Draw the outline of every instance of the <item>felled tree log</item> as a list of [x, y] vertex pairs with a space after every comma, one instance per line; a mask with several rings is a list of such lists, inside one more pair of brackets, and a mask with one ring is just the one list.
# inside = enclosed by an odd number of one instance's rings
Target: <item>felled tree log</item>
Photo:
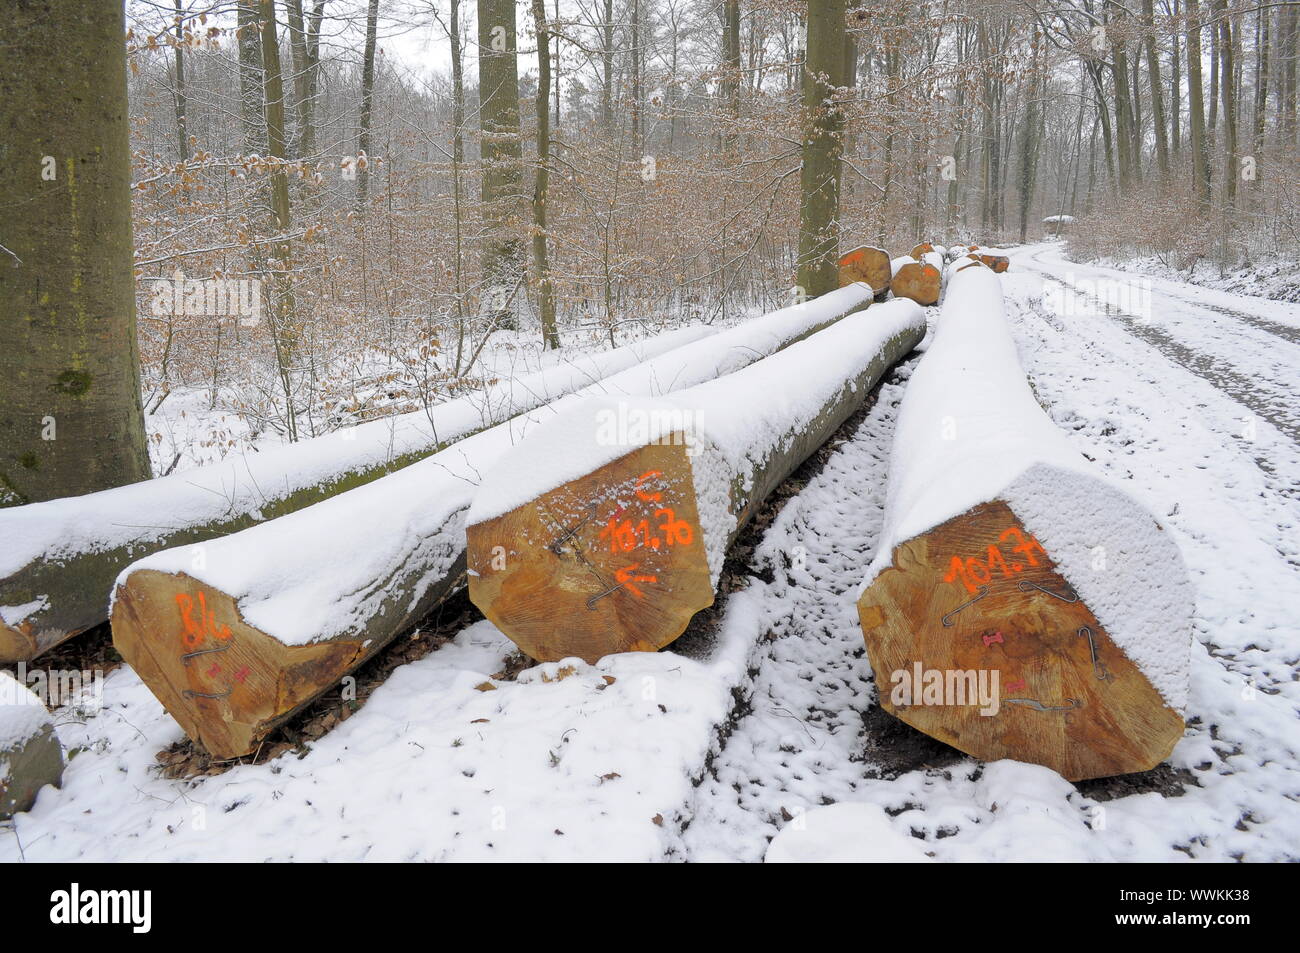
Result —
[[988, 268], [972, 266], [952, 275], [933, 340], [909, 382], [896, 427], [884, 538], [857, 605], [882, 707], [917, 728], [984, 761], [1007, 758], [1047, 765], [1071, 780], [1149, 770], [1167, 756], [1183, 732], [1194, 594], [1177, 546], [1155, 519], [1130, 497], [1097, 475], [1040, 408], [1024, 376], [1003, 312], [1000, 283]]
[[1000, 255], [988, 254], [973, 254], [972, 257], [989, 267], [993, 269], [995, 273], [1004, 273], [1009, 267], [1009, 257]]
[[54, 729], [53, 720], [40, 698], [5, 671], [0, 671], [0, 821], [31, 808], [41, 788], [48, 784], [58, 786], [61, 782], [64, 763], [61, 746]]
[[234, 758], [254, 751], [259, 740], [378, 651], [465, 583], [465, 514], [480, 483], [503, 455], [545, 421], [596, 396], [622, 395], [625, 400], [675, 391], [742, 368], [870, 304], [871, 288], [857, 284], [723, 331], [622, 372], [542, 408], [475, 435], [391, 475], [289, 515], [204, 544], [197, 560], [192, 547], [163, 551], [131, 565], [119, 577], [112, 610], [113, 644], [190, 736], [219, 758]]
[[929, 262], [910, 261], [901, 265], [894, 273], [891, 286], [895, 298], [906, 298], [924, 306], [930, 306], [939, 302], [942, 286], [942, 274], [939, 268]]
[[931, 242], [923, 241], [913, 247], [909, 254], [913, 259], [920, 260], [924, 254], [935, 252], [935, 247]]
[[568, 361], [435, 406], [428, 415], [418, 412], [361, 424], [328, 435], [257, 453], [234, 455], [221, 462], [169, 476], [91, 494], [0, 510], [0, 665], [27, 660], [106, 619], [113, 580], [124, 567], [152, 551], [197, 544], [300, 509], [379, 478], [426, 457], [468, 435], [626, 369], [643, 360], [704, 337], [710, 329], [694, 326], [647, 341]]
[[839, 261], [839, 282], [841, 287], [856, 281], [861, 281], [870, 285], [879, 299], [889, 290], [892, 274], [889, 254], [882, 249], [870, 246], [860, 246], [845, 254]]
[[591, 662], [613, 652], [657, 650], [680, 636], [695, 613], [712, 604], [727, 547], [770, 493], [860, 405], [883, 373], [921, 341], [926, 327], [923, 314], [916, 305], [896, 300], [840, 323], [738, 373], [679, 393], [671, 399], [629, 405], [597, 401], [553, 422], [515, 450], [489, 475], [472, 507], [467, 528], [470, 595], [476, 606], [529, 656], [546, 661], [575, 656]]

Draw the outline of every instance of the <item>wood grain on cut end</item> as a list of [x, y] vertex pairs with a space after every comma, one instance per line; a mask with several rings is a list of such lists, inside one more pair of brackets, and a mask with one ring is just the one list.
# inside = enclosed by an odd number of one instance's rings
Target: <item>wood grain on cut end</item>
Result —
[[290, 647], [245, 623], [232, 597], [187, 575], [138, 569], [118, 587], [111, 619], [114, 645], [183, 729], [218, 759], [231, 759], [253, 753], [262, 738], [354, 667], [370, 648], [360, 642], [341, 640]]
[[626, 651], [655, 651], [679, 637], [695, 613], [712, 604], [714, 598], [689, 457], [678, 433], [659, 444], [641, 447], [506, 514], [468, 527], [469, 591], [473, 603], [529, 656], [545, 662], [575, 656], [592, 663], [604, 655]]
[[843, 287], [854, 282], [866, 282], [878, 297], [890, 288], [891, 281], [891, 258], [885, 250], [869, 246], [861, 246], [850, 251], [839, 259], [839, 286]]
[[933, 243], [926, 241], [915, 245], [910, 252], [910, 257], [920, 260], [922, 255], [930, 253], [935, 251]]
[[0, 665], [9, 665], [32, 660], [40, 651], [37, 638], [28, 625], [10, 626], [0, 621]]
[[[1046, 765], [1072, 781], [1149, 770], [1167, 758], [1184, 731], [1183, 718], [1167, 704], [1142, 671], [1121, 651], [1004, 501], [983, 504], [895, 548], [892, 562], [861, 595], [858, 608], [882, 707], [914, 727], [984, 761], [1008, 758]], [[908, 704], [895, 704], [896, 672], [910, 673], [906, 684], [914, 683], [918, 662], [923, 672], [940, 671], [947, 683], [962, 681], [955, 673], [998, 673], [996, 714], [982, 714], [979, 702], [958, 704], [950, 693], [939, 703], [920, 696], [920, 685]]]
[[908, 298], [924, 306], [936, 305], [939, 300], [942, 284], [941, 272], [932, 264], [919, 262], [904, 264], [894, 275], [891, 286], [895, 297]]

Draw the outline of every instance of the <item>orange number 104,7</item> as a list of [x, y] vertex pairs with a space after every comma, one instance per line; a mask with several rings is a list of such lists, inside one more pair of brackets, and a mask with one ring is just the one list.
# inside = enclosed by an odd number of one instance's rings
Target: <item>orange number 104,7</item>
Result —
[[[969, 593], [975, 593], [980, 585], [988, 583], [996, 570], [1004, 577], [1009, 578], [1028, 567], [1038, 567], [1039, 560], [1035, 553], [1044, 553], [1043, 548], [1032, 535], [1027, 539], [1018, 527], [1013, 526], [1003, 531], [998, 537], [1000, 542], [1017, 544], [1009, 548], [1013, 556], [1009, 561], [996, 544], [990, 544], [984, 555], [967, 557], [953, 556], [944, 578], [945, 582], [960, 581]], [[1023, 560], [1015, 558], [1015, 554], [1019, 554]]]

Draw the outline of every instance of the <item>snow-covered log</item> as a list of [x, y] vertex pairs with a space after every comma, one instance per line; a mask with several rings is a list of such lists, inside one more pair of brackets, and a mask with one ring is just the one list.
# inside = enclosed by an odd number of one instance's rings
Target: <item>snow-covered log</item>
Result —
[[657, 650], [680, 636], [695, 613], [712, 604], [725, 553], [735, 537], [773, 490], [857, 409], [884, 372], [919, 343], [926, 329], [922, 310], [911, 302], [893, 301], [842, 322], [744, 370], [657, 401], [596, 401], [555, 420], [501, 461], [483, 485], [471, 509], [467, 531], [470, 596], [479, 608], [530, 657], [546, 661], [575, 656], [591, 662], [613, 652]]
[[434, 406], [428, 413], [417, 412], [362, 424], [324, 436], [257, 453], [233, 455], [220, 462], [169, 476], [86, 495], [0, 510], [0, 665], [29, 659], [106, 619], [113, 580], [127, 564], [153, 551], [203, 542], [288, 513], [374, 480], [432, 454], [459, 439], [708, 334], [710, 329], [698, 326], [662, 334], [652, 340], [566, 360], [538, 372], [495, 383], [482, 391]]
[[877, 298], [881, 298], [888, 291], [892, 276], [891, 261], [887, 252], [882, 249], [870, 246], [860, 246], [843, 255], [839, 261], [839, 284], [843, 286], [858, 281], [865, 282], [872, 287]]
[[912, 259], [921, 260], [923, 255], [934, 252], [936, 247], [930, 241], [923, 241], [914, 246], [909, 254]]
[[64, 763], [60, 743], [54, 730], [53, 720], [40, 698], [6, 671], [0, 670], [0, 820], [29, 809], [41, 789], [47, 784], [60, 785]]
[[1098, 475], [1040, 408], [1022, 370], [1004, 314], [1000, 279], [984, 266], [955, 272], [931, 344], [911, 378], [899, 412], [892, 454], [884, 536], [857, 605], [882, 707], [915, 727], [984, 761], [1006, 758], [1046, 765], [1071, 780], [1148, 770], [1165, 758], [1182, 734], [1187, 692], [1194, 591], [1175, 541], [1139, 503]]
[[942, 289], [942, 271], [931, 261], [920, 261], [910, 260], [900, 265], [894, 272], [891, 288], [895, 298], [907, 298], [923, 306], [930, 306], [938, 303]]
[[113, 643], [188, 734], [219, 758], [248, 754], [267, 733], [346, 675], [464, 584], [465, 513], [478, 486], [503, 455], [541, 423], [598, 395], [619, 395], [629, 399], [669, 393], [742, 368], [871, 304], [872, 291], [866, 284], [856, 284], [728, 329], [629, 369], [542, 408], [475, 435], [386, 477], [283, 517], [202, 545], [158, 552], [128, 567], [119, 577], [112, 609]]

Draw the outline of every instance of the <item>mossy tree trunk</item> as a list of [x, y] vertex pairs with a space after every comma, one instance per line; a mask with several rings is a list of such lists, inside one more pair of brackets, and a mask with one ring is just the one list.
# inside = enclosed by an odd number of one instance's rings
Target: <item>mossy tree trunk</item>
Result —
[[0, 271], [0, 506], [80, 494], [147, 479], [150, 475], [141, 403], [134, 286], [123, 2], [82, 5], [46, 0], [18, 0], [6, 5], [6, 26], [0, 39]]
[[798, 284], [810, 298], [838, 288], [839, 200], [842, 161], [844, 116], [842, 110], [834, 101], [836, 87], [843, 85], [845, 60], [845, 0], [827, 0], [809, 6], [807, 33], [808, 38], [803, 90], [804, 124], [801, 192]]

